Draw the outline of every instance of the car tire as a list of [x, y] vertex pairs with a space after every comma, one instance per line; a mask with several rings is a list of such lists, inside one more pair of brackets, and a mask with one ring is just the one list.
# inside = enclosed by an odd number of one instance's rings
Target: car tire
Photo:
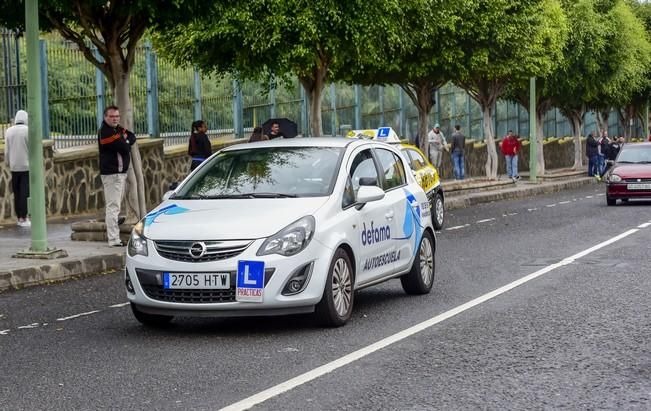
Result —
[[441, 230], [444, 224], [444, 213], [445, 215], [443, 197], [441, 193], [437, 192], [434, 197], [433, 202], [431, 205], [431, 210], [432, 222], [435, 230]]
[[344, 325], [351, 317], [354, 299], [354, 280], [352, 266], [348, 253], [340, 248], [336, 252], [330, 265], [322, 297], [316, 308], [316, 315], [318, 320], [322, 325], [330, 327], [338, 327]]
[[410, 271], [406, 274], [400, 277], [402, 286], [404, 290], [407, 294], [417, 295], [429, 293], [433, 285], [435, 270], [435, 249], [432, 234], [428, 231], [424, 231], [420, 244]]
[[607, 205], [610, 206], [615, 206], [616, 204], [616, 199], [608, 197], [606, 198], [607, 202]]
[[173, 316], [151, 314], [145, 313], [139, 310], [136, 304], [130, 303], [133, 314], [138, 321], [142, 324], [146, 326], [153, 327], [163, 327], [169, 324], [173, 318]]

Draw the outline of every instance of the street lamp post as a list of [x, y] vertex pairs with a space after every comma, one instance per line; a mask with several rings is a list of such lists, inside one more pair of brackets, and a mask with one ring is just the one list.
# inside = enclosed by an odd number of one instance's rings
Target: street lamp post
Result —
[[42, 137], [42, 124], [41, 85], [39, 52], [38, 0], [26, 0], [25, 5], [27, 60], [27, 110], [29, 114], [28, 139], [30, 192], [29, 209], [32, 223], [31, 228], [31, 247], [27, 250], [18, 252], [15, 256], [19, 258], [55, 258], [68, 255], [64, 250], [48, 248], [45, 205], [44, 169]]
[[530, 132], [529, 144], [530, 150], [529, 154], [530, 158], [529, 164], [530, 176], [530, 182], [536, 182], [537, 178], [537, 147], [536, 112], [536, 78], [531, 76], [530, 81], [530, 108], [529, 106]]

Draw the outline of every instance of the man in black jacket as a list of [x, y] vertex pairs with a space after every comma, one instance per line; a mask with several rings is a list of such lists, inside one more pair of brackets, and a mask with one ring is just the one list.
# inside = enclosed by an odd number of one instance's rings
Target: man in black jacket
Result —
[[120, 115], [118, 107], [109, 105], [104, 111], [104, 120], [98, 134], [100, 172], [103, 185], [105, 201], [105, 220], [109, 246], [124, 246], [120, 239], [118, 219], [128, 170], [130, 162], [131, 147], [136, 141], [135, 134], [119, 125]]

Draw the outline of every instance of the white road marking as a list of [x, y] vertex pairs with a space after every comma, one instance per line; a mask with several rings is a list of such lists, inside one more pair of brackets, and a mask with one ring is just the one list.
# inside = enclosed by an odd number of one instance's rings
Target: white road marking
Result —
[[493, 221], [497, 220], [494, 218], [490, 218], [488, 219], [479, 220], [475, 223], [479, 224]]
[[474, 299], [468, 302], [434, 317], [351, 353], [277, 385], [223, 408], [222, 411], [241, 410], [248, 409], [265, 401], [331, 372], [384, 348], [398, 342], [487, 301], [507, 292], [517, 287], [558, 268], [566, 266], [583, 257], [635, 233], [639, 231], [638, 229], [631, 229], [619, 235], [546, 267]]
[[110, 308], [118, 308], [126, 306], [130, 304], [129, 302], [125, 302], [127, 303], [115, 304], [108, 307]]
[[534, 211], [536, 211], [539, 209], [537, 208], [530, 208], [526, 210], [530, 212]]
[[650, 226], [651, 226], [651, 222], [646, 222], [648, 223], [644, 223], [638, 226], [637, 228], [646, 228]]
[[599, 193], [599, 194], [596, 195], [598, 196], [604, 196], [607, 194], [603, 193]]
[[546, 205], [546, 207], [551, 208], [549, 207], [554, 207], [558, 204], [553, 203], [555, 204]]
[[560, 205], [572, 203], [569, 201], [563, 201], [558, 203]]
[[35, 328], [39, 327], [39, 323], [32, 323], [32, 324], [24, 326], [20, 326], [16, 328], [18, 329], [28, 329]]
[[588, 196], [587, 196], [584, 198], [590, 199], [594, 197], [595, 196], [590, 195]]
[[80, 317], [85, 316], [91, 315], [97, 313], [101, 311], [99, 310], [93, 310], [93, 311], [82, 313], [74, 315], [67, 317], [59, 318], [55, 321], [64, 321]]
[[465, 224], [465, 225], [454, 226], [452, 227], [446, 228], [446, 231], [449, 231], [461, 229], [469, 226], [469, 224]]
[[8, 329], [4, 329], [6, 330], [0, 330], [0, 335], [8, 335], [8, 333], [12, 330]]

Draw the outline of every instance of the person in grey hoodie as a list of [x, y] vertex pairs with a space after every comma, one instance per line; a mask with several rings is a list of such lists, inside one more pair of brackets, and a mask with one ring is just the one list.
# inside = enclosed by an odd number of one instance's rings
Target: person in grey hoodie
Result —
[[12, 190], [14, 194], [14, 205], [18, 226], [30, 228], [31, 224], [27, 216], [28, 211], [27, 202], [29, 195], [29, 170], [28, 147], [28, 115], [26, 111], [20, 110], [15, 114], [14, 125], [6, 130], [5, 135], [5, 161], [12, 174]]

